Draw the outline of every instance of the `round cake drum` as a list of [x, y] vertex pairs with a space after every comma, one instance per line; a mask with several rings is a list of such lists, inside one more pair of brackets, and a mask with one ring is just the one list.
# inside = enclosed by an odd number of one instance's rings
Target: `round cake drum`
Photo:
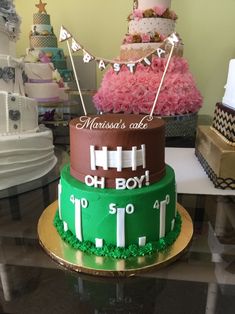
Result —
[[139, 273], [156, 270], [173, 262], [185, 252], [191, 241], [193, 233], [193, 226], [191, 218], [185, 209], [178, 204], [177, 207], [179, 213], [182, 219], [182, 225], [181, 232], [174, 244], [165, 251], [160, 253], [156, 253], [148, 256], [140, 257], [134, 257], [124, 260], [116, 259], [109, 257], [99, 257], [76, 250], [70, 247], [61, 239], [53, 224], [54, 217], [59, 204], [56, 201], [46, 208], [39, 219], [38, 228], [39, 241], [44, 250], [50, 257], [61, 265], [71, 270], [78, 272], [100, 276], [119, 277], [128, 277], [133, 276]]

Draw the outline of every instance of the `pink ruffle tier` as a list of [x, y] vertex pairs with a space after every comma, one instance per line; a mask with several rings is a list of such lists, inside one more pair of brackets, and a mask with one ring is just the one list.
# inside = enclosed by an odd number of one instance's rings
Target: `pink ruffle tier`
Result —
[[[93, 98], [97, 110], [102, 112], [123, 113], [139, 113], [150, 114], [156, 95], [157, 90], [163, 74], [167, 60], [167, 58], [162, 58], [154, 57], [151, 66], [138, 65], [134, 74], [130, 73], [129, 69], [124, 65], [118, 75], [111, 69], [105, 74], [100, 88]], [[178, 57], [172, 57], [158, 100], [154, 113], [161, 116], [178, 115], [197, 112], [200, 108], [202, 104], [202, 97], [200, 93], [197, 89], [192, 75], [189, 70], [188, 64], [185, 59]]]

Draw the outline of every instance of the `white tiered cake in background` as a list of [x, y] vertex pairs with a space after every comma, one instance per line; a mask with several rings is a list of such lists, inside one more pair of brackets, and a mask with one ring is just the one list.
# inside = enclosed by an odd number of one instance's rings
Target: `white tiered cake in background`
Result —
[[229, 65], [229, 69], [227, 83], [225, 87], [226, 88], [225, 93], [225, 94], [222, 101], [224, 105], [229, 107], [235, 111], [235, 59], [231, 59]]
[[0, 1], [0, 103], [0, 190], [1, 190], [39, 178], [46, 174], [54, 167], [57, 161], [54, 152], [53, 140], [51, 131], [44, 127], [38, 125], [38, 116], [37, 103], [32, 99], [25, 97], [22, 75], [23, 61], [14, 57], [14, 44], [18, 38], [20, 30], [20, 19], [15, 10], [13, 0], [7, 1]]
[[235, 189], [235, 59], [232, 59], [229, 64], [229, 68], [227, 82], [225, 87], [226, 89], [222, 102], [216, 104], [212, 125], [211, 127], [203, 126], [199, 126], [197, 134], [196, 147], [196, 155], [215, 187], [223, 189]]
[[[100, 87], [93, 100], [98, 111], [102, 112], [123, 113], [133, 113], [150, 114], [152, 108], [166, 67], [171, 47], [169, 43], [166, 39], [174, 33], [176, 24], [177, 16], [171, 8], [171, 0], [135, 0], [132, 13], [128, 16], [128, 29], [120, 49], [120, 53], [118, 61], [121, 66], [118, 72], [113, 68], [106, 72], [104, 76]], [[188, 124], [182, 129], [181, 136], [185, 136], [190, 130], [192, 125], [192, 134], [195, 135], [196, 127], [196, 116], [202, 104], [202, 97], [196, 86], [194, 79], [189, 69], [188, 62], [182, 57], [183, 53], [183, 42], [179, 37], [179, 43], [175, 46], [168, 70], [167, 71], [153, 114], [159, 116], [166, 118], [168, 131], [168, 121], [178, 121], [177, 126], [172, 130], [176, 133], [169, 132], [168, 136], [179, 136], [178, 131], [183, 125], [183, 121], [188, 121], [193, 124]], [[136, 63], [135, 69], [131, 72], [126, 64]], [[166, 51], [164, 53], [158, 54], [159, 49]], [[148, 62], [144, 61], [148, 58]]]

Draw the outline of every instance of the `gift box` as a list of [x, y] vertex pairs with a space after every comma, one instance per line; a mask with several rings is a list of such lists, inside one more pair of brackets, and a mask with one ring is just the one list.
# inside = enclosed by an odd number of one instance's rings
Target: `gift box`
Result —
[[199, 126], [197, 132], [196, 142], [195, 149], [195, 153], [199, 161], [216, 188], [225, 189], [235, 189], [235, 147], [228, 144], [209, 127], [211, 126]]

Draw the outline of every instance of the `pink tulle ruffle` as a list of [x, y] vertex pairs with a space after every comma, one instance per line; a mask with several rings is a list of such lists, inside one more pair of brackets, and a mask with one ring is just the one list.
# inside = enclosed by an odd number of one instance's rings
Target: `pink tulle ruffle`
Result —
[[[93, 98], [97, 110], [102, 112], [148, 114], [150, 113], [156, 96], [157, 90], [163, 74], [167, 60], [166, 58], [162, 58], [154, 57], [151, 66], [145, 66], [139, 63], [134, 74], [130, 73], [129, 69], [124, 65], [118, 75], [111, 69], [105, 74], [100, 88]], [[154, 114], [162, 116], [177, 115], [196, 112], [199, 110], [202, 104], [202, 97], [200, 93], [197, 89], [192, 75], [189, 70], [187, 62], [185, 59], [178, 57], [172, 57], [155, 109]]]

